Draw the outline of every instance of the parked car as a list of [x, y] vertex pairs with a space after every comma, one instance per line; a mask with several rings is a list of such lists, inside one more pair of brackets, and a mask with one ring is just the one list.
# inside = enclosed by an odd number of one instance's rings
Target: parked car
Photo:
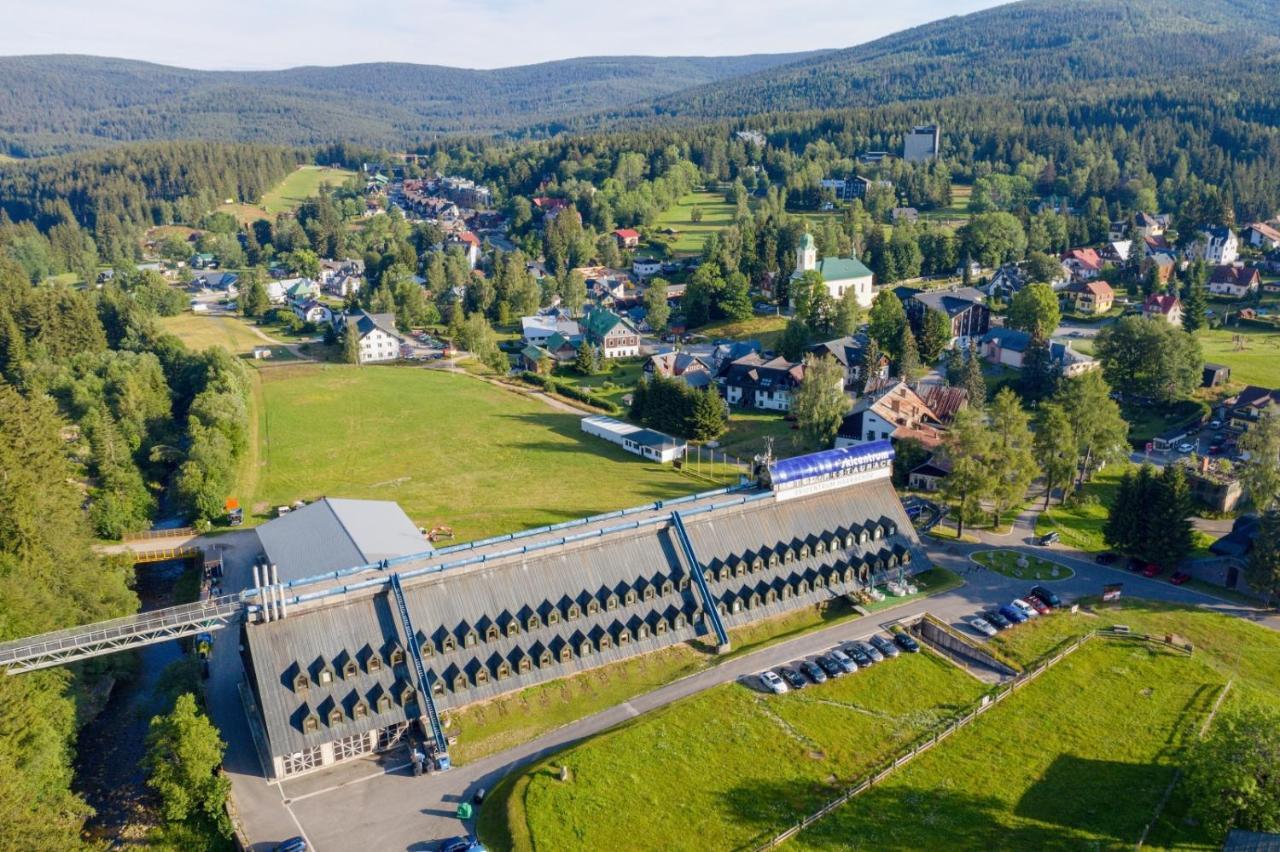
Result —
[[1095, 563], [1103, 565], [1110, 565], [1115, 563], [1118, 559], [1119, 555], [1113, 552], [1104, 552], [1096, 555], [1095, 558]]
[[866, 641], [860, 641], [854, 643], [868, 656], [872, 663], [882, 662], [885, 657], [876, 646]]
[[1062, 606], [1062, 601], [1060, 597], [1050, 589], [1040, 585], [1036, 585], [1031, 589], [1031, 593], [1054, 609]]
[[1222, 424], [1220, 420], [1212, 420], [1209, 424], [1209, 429], [1217, 430], [1221, 428]]
[[817, 663], [826, 674], [831, 678], [836, 678], [841, 676], [846, 673], [842, 666], [835, 660], [827, 655], [821, 655], [817, 657]]
[[894, 642], [903, 650], [909, 653], [919, 653], [921, 649], [919, 643], [911, 636], [905, 632], [898, 632], [893, 635]]
[[808, 682], [803, 675], [791, 668], [780, 668], [781, 676], [790, 688], [798, 690], [806, 687]]
[[1170, 582], [1175, 585], [1182, 585], [1192, 578], [1187, 572], [1178, 571], [1171, 574]]
[[1189, 442], [1185, 442], [1177, 446], [1177, 451], [1184, 454], [1191, 453], [1195, 449], [1195, 445]]
[[1014, 624], [1020, 624], [1028, 620], [1029, 616], [1019, 609], [1007, 604], [1001, 606], [998, 611], [1002, 616]]
[[1049, 546], [1058, 542], [1060, 539], [1059, 532], [1053, 531], [1040, 536], [1036, 541], [1039, 546]]
[[297, 836], [286, 840], [274, 847], [274, 852], [307, 852], [309, 847], [305, 839], [301, 836]]
[[848, 643], [841, 650], [852, 659], [861, 669], [870, 666], [873, 661], [870, 655], [863, 649], [859, 643]]
[[1141, 572], [1144, 567], [1144, 562], [1136, 557], [1129, 557], [1126, 568], [1132, 572]]
[[1144, 577], [1153, 578], [1162, 573], [1162, 568], [1158, 565], [1154, 563], [1148, 563], [1142, 568], [1141, 573]]
[[858, 665], [856, 661], [839, 649], [832, 649], [827, 655], [836, 662], [842, 669], [846, 673], [855, 673], [858, 669]]
[[759, 679], [764, 687], [774, 694], [783, 694], [789, 691], [787, 685], [778, 674], [772, 671], [766, 671], [759, 674]]
[[827, 682], [827, 676], [821, 667], [817, 664], [811, 661], [806, 660], [800, 664], [800, 669], [806, 677], [807, 677], [813, 682], [819, 684]]
[[1051, 607], [1037, 596], [1033, 594], [1028, 594], [1021, 599], [1028, 603], [1034, 609], [1037, 614], [1042, 615], [1051, 613]]
[[1014, 609], [1019, 611], [1029, 618], [1037, 617], [1039, 613], [1036, 608], [1024, 599], [1019, 598], [1013, 600], [1010, 605]]
[[485, 849], [476, 838], [468, 836], [460, 836], [444, 841], [439, 848], [439, 852], [486, 852]]
[[998, 630], [1004, 630], [1012, 627], [1014, 623], [1007, 618], [997, 609], [991, 609], [978, 614], [985, 620]]
[[979, 616], [972, 616], [964, 619], [964, 623], [972, 630], [980, 635], [988, 637], [996, 635], [998, 631], [991, 623], [984, 618]]
[[896, 645], [891, 641], [882, 636], [877, 634], [869, 638], [871, 643], [885, 658], [895, 657], [899, 655], [899, 651]]

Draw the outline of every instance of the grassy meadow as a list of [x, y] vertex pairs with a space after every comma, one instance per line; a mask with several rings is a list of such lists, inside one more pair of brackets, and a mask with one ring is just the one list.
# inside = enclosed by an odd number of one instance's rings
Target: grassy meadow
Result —
[[259, 204], [241, 203], [220, 204], [218, 210], [230, 213], [244, 224], [260, 219], [274, 219], [276, 214], [295, 209], [304, 201], [319, 194], [320, 185], [327, 182], [335, 187], [344, 183], [355, 173], [349, 170], [324, 166], [302, 165], [264, 194]]
[[[700, 190], [696, 190], [685, 196], [669, 209], [660, 214], [653, 229], [655, 233], [669, 227], [679, 232], [669, 247], [673, 254], [690, 255], [700, 253], [707, 236], [726, 227], [731, 223], [735, 210], [734, 206], [726, 201], [723, 193]], [[694, 207], [700, 208], [703, 219], [699, 222], [694, 222], [691, 217]]]
[[[1231, 367], [1231, 379], [1233, 383], [1258, 385], [1271, 388], [1280, 387], [1280, 333], [1255, 328], [1232, 328], [1224, 329], [1203, 330], [1197, 334], [1206, 361]], [[1234, 340], [1238, 336], [1243, 338], [1245, 348], [1237, 352]]]
[[451, 525], [462, 541], [677, 496], [707, 487], [667, 466], [646, 462], [608, 443], [581, 433], [578, 416], [553, 411], [543, 404], [466, 376], [409, 367], [355, 367], [307, 364], [260, 371], [257, 451], [242, 477], [241, 502], [261, 519], [274, 506], [327, 495], [398, 501], [410, 517], [422, 526]]
[[244, 320], [236, 317], [202, 315], [185, 312], [175, 316], [159, 318], [158, 322], [163, 330], [178, 336], [191, 350], [201, 350], [214, 346], [221, 346], [236, 355], [243, 355], [251, 352], [254, 347], [270, 344], [254, 333], [250, 324]]

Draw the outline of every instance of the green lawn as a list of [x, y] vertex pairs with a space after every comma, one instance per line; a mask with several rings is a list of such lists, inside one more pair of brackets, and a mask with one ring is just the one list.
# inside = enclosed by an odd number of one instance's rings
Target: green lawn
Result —
[[320, 185], [326, 182], [336, 187], [346, 182], [355, 173], [349, 170], [323, 166], [305, 165], [299, 167], [270, 190], [265, 193], [259, 203], [232, 203], [219, 205], [218, 210], [230, 213], [239, 221], [246, 224], [258, 219], [274, 219], [276, 214], [293, 210], [306, 200], [319, 194]]
[[238, 496], [254, 515], [262, 518], [274, 506], [325, 495], [398, 501], [413, 520], [423, 526], [452, 525], [461, 541], [674, 497], [708, 487], [665, 466], [646, 462], [602, 440], [581, 434], [578, 416], [553, 411], [540, 402], [467, 377], [416, 368], [301, 365], [260, 371], [257, 453], [247, 464]]
[[1174, 774], [1177, 755], [1195, 734], [1224, 681], [1220, 674], [1197, 660], [1131, 643], [1108, 645], [1096, 640], [938, 746], [800, 835], [793, 845], [800, 849], [848, 848], [848, 839], [856, 836], [859, 849], [961, 849], [1132, 848]]
[[254, 333], [249, 322], [235, 317], [199, 315], [185, 312], [176, 316], [160, 318], [159, 323], [162, 330], [177, 335], [191, 350], [203, 350], [212, 346], [221, 346], [236, 355], [250, 353], [255, 346], [270, 345]]
[[628, 406], [622, 399], [633, 391], [637, 382], [643, 374], [643, 360], [637, 359], [624, 362], [615, 362], [613, 372], [590, 376], [583, 376], [575, 371], [571, 366], [556, 371], [554, 377], [557, 382], [578, 387], [604, 399], [611, 401], [626, 411]]
[[1103, 535], [1103, 529], [1120, 479], [1131, 464], [1111, 465], [1099, 472], [1084, 486], [1082, 499], [1078, 498], [1075, 506], [1064, 506], [1054, 503], [1049, 510], [1041, 513], [1036, 521], [1036, 535], [1042, 535], [1052, 531], [1059, 532], [1063, 545], [1088, 552], [1101, 552], [1107, 550]]
[[1147, 406], [1127, 405], [1122, 407], [1122, 416], [1130, 424], [1129, 439], [1134, 442], [1143, 443], [1151, 440], [1168, 429], [1207, 417], [1209, 410], [1208, 404], [1200, 400], [1182, 400], [1169, 406]]
[[816, 448], [810, 446], [807, 440], [783, 414], [732, 408], [728, 428], [719, 440], [720, 449], [749, 463], [754, 456], [765, 452], [768, 440], [772, 437], [772, 447], [775, 458], [787, 457], [804, 453]]
[[305, 165], [298, 168], [272, 189], [264, 194], [261, 200], [263, 208], [271, 215], [291, 210], [297, 207], [304, 201], [318, 195], [322, 184], [327, 183], [335, 187], [342, 185], [355, 174], [351, 170], [311, 165]]
[[[668, 707], [555, 756], [503, 781], [480, 814], [480, 835], [489, 848], [590, 849], [722, 849], [747, 847], [788, 825], [830, 797], [833, 792], [981, 693], [983, 685], [933, 654], [908, 655], [824, 684], [781, 696], [766, 695], [744, 684], [725, 684]], [[558, 780], [559, 766], [568, 766], [569, 781]]]
[[[731, 223], [735, 210], [734, 206], [726, 201], [723, 193], [699, 190], [690, 193], [682, 198], [673, 206], [659, 215], [653, 230], [658, 240], [666, 239], [656, 233], [670, 227], [679, 233], [669, 245], [670, 251], [677, 254], [696, 254], [701, 252], [707, 236], [726, 227]], [[695, 206], [702, 212], [702, 221], [694, 223], [690, 217]]]
[[[1261, 329], [1243, 328], [1204, 330], [1198, 334], [1205, 360], [1212, 363], [1224, 364], [1231, 368], [1231, 379], [1234, 383], [1258, 385], [1271, 388], [1280, 387], [1280, 333]], [[1243, 337], [1244, 349], [1237, 351], [1234, 340], [1238, 336]]]
[[973, 559], [990, 569], [1010, 577], [1039, 581], [1064, 580], [1074, 575], [1074, 571], [1065, 565], [1035, 556], [1027, 556], [1027, 564], [1025, 568], [1019, 566], [1018, 561], [1024, 554], [1009, 550], [980, 551], [972, 555]]
[[786, 317], [775, 315], [768, 316], [754, 316], [745, 320], [723, 320], [706, 325], [694, 330], [694, 334], [713, 340], [729, 339], [746, 341], [753, 340], [758, 341], [765, 350], [775, 350], [788, 321]]

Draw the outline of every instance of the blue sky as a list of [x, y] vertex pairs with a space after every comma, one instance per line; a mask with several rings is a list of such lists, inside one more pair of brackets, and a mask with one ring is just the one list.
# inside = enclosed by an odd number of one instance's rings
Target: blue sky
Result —
[[489, 68], [589, 55], [718, 55], [785, 52], [854, 45], [928, 21], [998, 5], [997, 0], [809, 0], [802, 4], [780, 0], [629, 0], [387, 0], [366, 4], [335, 0], [222, 0], [212, 3], [159, 0], [0, 0], [0, 54], [77, 53], [133, 58], [192, 68], [244, 69], [396, 61]]

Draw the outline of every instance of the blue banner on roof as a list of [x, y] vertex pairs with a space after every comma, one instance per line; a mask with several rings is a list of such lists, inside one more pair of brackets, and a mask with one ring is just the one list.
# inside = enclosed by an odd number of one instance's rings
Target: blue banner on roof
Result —
[[894, 451], [889, 440], [878, 440], [855, 446], [822, 451], [777, 461], [769, 466], [770, 481], [773, 488], [814, 479], [834, 477], [870, 466], [891, 462], [894, 457]]

